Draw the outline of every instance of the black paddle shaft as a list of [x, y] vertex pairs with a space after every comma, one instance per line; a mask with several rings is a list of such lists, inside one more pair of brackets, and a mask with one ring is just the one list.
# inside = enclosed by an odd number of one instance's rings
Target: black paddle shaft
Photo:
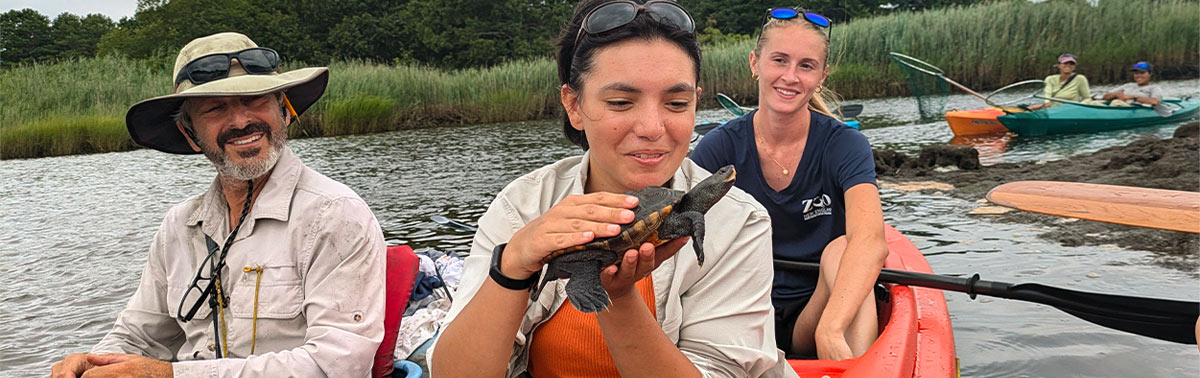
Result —
[[[1037, 284], [1013, 284], [981, 280], [977, 274], [964, 278], [888, 269], [881, 269], [879, 281], [968, 293], [973, 300], [977, 294], [1033, 302], [1052, 306], [1087, 321], [1109, 328], [1178, 343], [1196, 344], [1195, 327], [1200, 316], [1200, 303], [1174, 300], [1082, 292]], [[788, 261], [775, 259], [774, 263], [777, 268], [810, 271], [819, 269], [818, 263]]]

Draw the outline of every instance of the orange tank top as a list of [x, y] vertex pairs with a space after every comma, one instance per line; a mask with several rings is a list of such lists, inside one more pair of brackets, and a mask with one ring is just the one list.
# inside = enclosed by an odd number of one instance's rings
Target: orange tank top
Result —
[[[571, 305], [568, 299], [547, 321], [539, 326], [530, 339], [528, 372], [533, 377], [619, 377], [614, 361], [609, 353], [595, 315], [580, 312]], [[636, 283], [636, 287], [649, 309], [652, 315], [656, 316], [656, 311], [652, 276], [648, 276]]]

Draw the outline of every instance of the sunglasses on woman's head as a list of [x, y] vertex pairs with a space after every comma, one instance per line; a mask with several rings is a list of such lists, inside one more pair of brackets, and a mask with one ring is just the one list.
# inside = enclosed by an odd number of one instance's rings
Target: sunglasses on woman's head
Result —
[[277, 52], [269, 48], [255, 47], [231, 53], [218, 53], [202, 56], [187, 63], [180, 71], [175, 79], [176, 86], [186, 80], [198, 85], [228, 77], [231, 67], [232, 59], [236, 58], [244, 70], [249, 74], [261, 75], [276, 72], [279, 68], [281, 60]]
[[[806, 11], [799, 9], [789, 7], [775, 8], [768, 9], [762, 28], [764, 32], [766, 27], [771, 19], [786, 20], [791, 20], [802, 16], [806, 21], [823, 29], [829, 29], [828, 41], [832, 42], [832, 29], [830, 28], [831, 22], [828, 18], [819, 14]], [[759, 36], [760, 40], [764, 35], [760, 31]], [[827, 49], [829, 48], [827, 43]]]
[[803, 16], [803, 18], [809, 22], [822, 28], [827, 28], [831, 25], [831, 21], [827, 18], [819, 14], [793, 8], [789, 7], [783, 7], [781, 8], [773, 8], [768, 10], [766, 18], [763, 24], [764, 26], [772, 19], [788, 20]]
[[584, 33], [595, 34], [606, 32], [628, 24], [634, 20], [639, 12], [646, 12], [655, 21], [661, 24], [670, 25], [689, 33], [693, 33], [695, 26], [693, 19], [685, 9], [672, 1], [658, 0], [652, 0], [640, 5], [632, 1], [613, 1], [599, 6], [591, 11], [584, 17], [573, 46], [576, 49]]

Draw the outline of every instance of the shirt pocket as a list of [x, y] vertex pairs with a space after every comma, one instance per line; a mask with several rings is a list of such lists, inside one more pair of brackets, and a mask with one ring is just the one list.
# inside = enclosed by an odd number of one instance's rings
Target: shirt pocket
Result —
[[[242, 278], [231, 294], [230, 313], [237, 318], [245, 318], [290, 319], [297, 317], [301, 311], [304, 297], [302, 283], [294, 265], [281, 265], [263, 264], [261, 282], [256, 271], [243, 272]], [[254, 313], [257, 306], [257, 315]]]
[[[178, 320], [181, 312], [184, 314], [188, 314], [200, 299], [204, 289], [209, 281], [200, 281], [200, 288], [192, 288], [191, 286], [183, 284], [168, 284], [166, 297], [167, 301], [166, 306], [170, 316]], [[206, 297], [200, 304], [196, 312], [192, 320], [208, 318], [212, 312]], [[186, 293], [186, 302], [181, 304], [184, 299]]]

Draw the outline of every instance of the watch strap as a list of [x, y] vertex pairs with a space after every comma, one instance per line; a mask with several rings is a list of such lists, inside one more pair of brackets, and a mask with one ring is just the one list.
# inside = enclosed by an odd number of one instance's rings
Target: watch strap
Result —
[[500, 286], [510, 290], [530, 290], [536, 283], [540, 275], [540, 270], [529, 277], [525, 279], [513, 279], [504, 275], [500, 270], [501, 257], [507, 243], [503, 243], [494, 247], [491, 265], [489, 272], [489, 277]]

